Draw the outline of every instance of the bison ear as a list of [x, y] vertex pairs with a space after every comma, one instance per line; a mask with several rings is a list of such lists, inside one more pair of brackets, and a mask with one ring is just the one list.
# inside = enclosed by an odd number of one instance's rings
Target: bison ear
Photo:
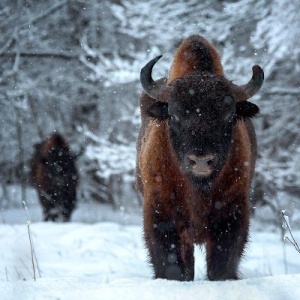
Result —
[[247, 101], [242, 101], [244, 102], [237, 102], [236, 105], [236, 115], [237, 119], [242, 119], [251, 118], [258, 114], [259, 112], [259, 107], [256, 105], [252, 103]]
[[149, 116], [159, 121], [163, 121], [169, 118], [168, 107], [168, 103], [158, 101], [156, 102], [147, 108], [147, 112]]

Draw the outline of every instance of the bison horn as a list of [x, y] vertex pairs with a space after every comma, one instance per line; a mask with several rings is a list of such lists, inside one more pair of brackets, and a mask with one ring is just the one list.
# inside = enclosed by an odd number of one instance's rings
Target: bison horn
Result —
[[263, 83], [264, 79], [264, 73], [262, 69], [259, 65], [254, 65], [252, 68], [253, 74], [251, 80], [246, 84], [241, 86], [241, 87], [244, 91], [246, 93], [247, 99], [248, 99], [255, 95], [260, 89]]
[[140, 76], [140, 80], [143, 88], [147, 95], [154, 99], [157, 99], [158, 95], [161, 90], [163, 85], [161, 79], [157, 82], [152, 79], [152, 70], [157, 61], [163, 56], [161, 54], [150, 61], [141, 69]]

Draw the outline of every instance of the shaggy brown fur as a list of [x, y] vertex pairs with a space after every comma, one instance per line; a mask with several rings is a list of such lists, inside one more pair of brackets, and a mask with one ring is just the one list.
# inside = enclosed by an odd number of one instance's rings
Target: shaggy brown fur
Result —
[[78, 182], [78, 175], [75, 163], [76, 158], [71, 152], [67, 143], [60, 134], [55, 133], [43, 142], [35, 145], [35, 152], [31, 164], [31, 176], [33, 183], [38, 191], [40, 203], [43, 209], [44, 220], [46, 221], [50, 220], [55, 221], [59, 218], [66, 222], [70, 220], [71, 214], [75, 207], [76, 197], [76, 190]]
[[[256, 142], [254, 130], [249, 116], [244, 118], [237, 116], [232, 129], [231, 143], [223, 165], [216, 170], [216, 175], [211, 181], [211, 188], [207, 190], [194, 184], [188, 174], [183, 170], [177, 148], [179, 137], [175, 141], [171, 133], [172, 122], [170, 118], [159, 120], [149, 113], [149, 108], [156, 104], [158, 99], [161, 103], [168, 103], [169, 113], [171, 104], [169, 88], [176, 85], [178, 80], [186, 80], [184, 86], [189, 85], [189, 75], [194, 76], [200, 80], [211, 77], [212, 83], [220, 78], [237, 104], [249, 98], [239, 87], [234, 85], [223, 77], [223, 70], [217, 50], [201, 36], [191, 36], [182, 42], [175, 55], [167, 83], [156, 100], [150, 97], [144, 92], [141, 96], [140, 101], [142, 124], [137, 144], [137, 188], [142, 193], [144, 200], [144, 234], [147, 247], [149, 251], [150, 261], [154, 268], [155, 278], [163, 278], [179, 280], [194, 280], [194, 244], [206, 245], [207, 275], [210, 280], [238, 279], [238, 265], [248, 239], [249, 217], [250, 213], [249, 190], [254, 171], [256, 152]], [[188, 101], [183, 94], [177, 94], [172, 97], [179, 101]], [[207, 124], [203, 123], [196, 135], [201, 138], [202, 130]], [[182, 135], [189, 135], [191, 130], [186, 132], [182, 130]], [[215, 105], [212, 99], [211, 106]], [[209, 134], [214, 135], [214, 131]]]
[[176, 52], [169, 76], [168, 81], [169, 83], [176, 78], [184, 76], [197, 70], [205, 71], [219, 75], [223, 75], [223, 68], [220, 61], [220, 57], [218, 53], [214, 47], [206, 40], [200, 36], [191, 36], [183, 41], [180, 46]]

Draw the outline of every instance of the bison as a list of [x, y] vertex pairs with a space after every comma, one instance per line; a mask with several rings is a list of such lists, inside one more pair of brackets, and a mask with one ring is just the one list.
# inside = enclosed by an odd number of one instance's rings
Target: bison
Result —
[[255, 133], [251, 118], [259, 113], [259, 108], [248, 100], [261, 88], [264, 78], [263, 70], [257, 65], [253, 66], [253, 76], [246, 85], [237, 85], [225, 78], [218, 52], [207, 40], [197, 34], [184, 39], [177, 50], [167, 79], [163, 78], [156, 81], [152, 80], [152, 69], [161, 56], [156, 57], [141, 69], [140, 80], [144, 91], [140, 98], [141, 119], [142, 123], [137, 143], [137, 187], [143, 196], [143, 216], [144, 238], [149, 254], [150, 262], [153, 266], [155, 278], [164, 278], [172, 280], [190, 281], [194, 279], [194, 244], [205, 245], [207, 276], [210, 281], [238, 279], [238, 266], [248, 239], [250, 209], [249, 192], [254, 172], [257, 149]]
[[75, 208], [76, 198], [76, 190], [78, 183], [78, 174], [75, 163], [76, 155], [72, 154], [66, 141], [60, 134], [54, 133], [46, 140], [35, 145], [35, 150], [33, 158], [31, 162], [31, 179], [38, 192], [40, 203], [43, 209], [43, 217], [44, 221], [56, 221], [61, 219], [65, 222], [70, 221], [71, 214]]

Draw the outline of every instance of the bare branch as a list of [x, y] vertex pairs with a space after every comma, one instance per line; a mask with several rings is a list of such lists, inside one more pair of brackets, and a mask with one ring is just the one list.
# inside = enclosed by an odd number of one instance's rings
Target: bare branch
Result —
[[0, 50], [0, 56], [8, 50], [14, 43], [17, 39], [18, 31], [20, 29], [16, 28], [13, 32], [13, 33], [6, 43], [5, 44]]
[[38, 22], [46, 17], [55, 11], [59, 9], [63, 6], [68, 2], [68, 0], [64, 0], [59, 3], [57, 3], [51, 6], [42, 13], [38, 15], [34, 18], [27, 22], [26, 22], [19, 27], [20, 30], [21, 28]]
[[67, 60], [78, 59], [78, 58], [80, 54], [79, 53], [77, 54], [73, 52], [48, 52], [30, 52], [32, 53], [26, 52], [20, 52], [12, 51], [8, 53], [2, 53], [2, 55], [0, 50], [0, 56], [5, 57], [9, 57], [13, 56], [18, 55], [21, 57], [26, 57], [33, 58], [37, 57], [38, 58], [47, 58], [52, 59], [54, 58]]
[[59, 3], [57, 3], [51, 6], [42, 13], [38, 15], [34, 18], [22, 24], [14, 29], [13, 33], [6, 43], [5, 44], [0, 50], [0, 56], [8, 50], [15, 42], [16, 41], [20, 30], [25, 27], [29, 25], [34, 24], [38, 22], [46, 17], [55, 11], [59, 9], [63, 6], [68, 2], [68, 0], [64, 0]]

